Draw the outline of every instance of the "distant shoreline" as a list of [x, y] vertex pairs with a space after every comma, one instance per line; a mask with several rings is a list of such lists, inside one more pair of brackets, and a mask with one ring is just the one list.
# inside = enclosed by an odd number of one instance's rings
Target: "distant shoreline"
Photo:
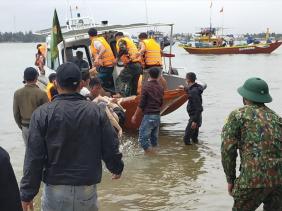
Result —
[[36, 35], [32, 33], [32, 31], [27, 32], [23, 32], [19, 31], [21, 32], [14, 32], [16, 33], [10, 32], [0, 32], [0, 43], [30, 43], [45, 42], [46, 37], [41, 35]]
[[[46, 40], [46, 36], [42, 35], [36, 35], [31, 32], [33, 31], [23, 32], [19, 31], [21, 32], [0, 32], [0, 43], [36, 43], [45, 42]], [[242, 38], [250, 36], [254, 38], [264, 39], [266, 36], [266, 34], [264, 33], [244, 33], [246, 34], [242, 34]], [[190, 33], [176, 33], [172, 36], [175, 38], [177, 37], [181, 38], [185, 38], [189, 40], [194, 35]], [[282, 34], [278, 33], [270, 33], [269, 36], [270, 37], [274, 38], [276, 40], [282, 40]]]

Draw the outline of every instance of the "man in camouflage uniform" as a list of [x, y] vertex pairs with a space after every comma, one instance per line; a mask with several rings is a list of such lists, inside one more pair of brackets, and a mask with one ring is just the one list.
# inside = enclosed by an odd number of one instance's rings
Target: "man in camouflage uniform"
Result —
[[[229, 194], [233, 196], [234, 200], [233, 210], [240, 210], [249, 211], [256, 210], [263, 202], [265, 211], [282, 211], [282, 118], [263, 104], [268, 103], [272, 101], [269, 91], [267, 83], [259, 78], [251, 78], [246, 81], [242, 87], [238, 88], [239, 94], [243, 97], [243, 101], [245, 106], [234, 111], [230, 114], [227, 121], [222, 130], [222, 144], [221, 148], [222, 164], [227, 178]], [[239, 150], [241, 163], [240, 166], [240, 175], [236, 179], [236, 164], [237, 150]]]

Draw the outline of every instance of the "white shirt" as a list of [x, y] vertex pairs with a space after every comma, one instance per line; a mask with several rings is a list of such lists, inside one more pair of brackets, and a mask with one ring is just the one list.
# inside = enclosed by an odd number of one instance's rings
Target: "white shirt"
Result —
[[84, 87], [80, 90], [80, 94], [84, 96], [86, 96], [90, 94], [90, 91], [85, 87]]
[[94, 43], [95, 50], [96, 48], [99, 52], [100, 48], [101, 50], [102, 44], [99, 40], [95, 40]]

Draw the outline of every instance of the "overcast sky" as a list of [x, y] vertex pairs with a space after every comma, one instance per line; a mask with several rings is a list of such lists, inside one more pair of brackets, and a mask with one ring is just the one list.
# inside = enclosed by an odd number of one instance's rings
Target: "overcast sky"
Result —
[[[66, 17], [70, 15], [69, 8], [70, 4], [74, 9], [77, 5], [82, 16], [90, 16], [94, 18], [96, 23], [102, 20], [108, 20], [110, 24], [128, 24], [146, 21], [146, 4], [149, 22], [166, 22], [175, 24], [175, 32], [188, 32], [192, 33], [196, 31], [201, 27], [209, 26], [210, 8], [211, 0], [0, 0], [0, 32], [11, 31], [19, 31], [38, 30], [51, 27], [53, 12], [56, 7], [62, 26], [66, 21]], [[227, 33], [232, 33], [237, 34], [249, 32], [264, 32], [268, 26], [271, 32], [282, 33], [282, 0], [213, 0], [211, 11], [212, 22], [214, 26], [219, 26], [223, 25], [226, 29]], [[223, 14], [219, 12], [222, 7], [224, 8]]]

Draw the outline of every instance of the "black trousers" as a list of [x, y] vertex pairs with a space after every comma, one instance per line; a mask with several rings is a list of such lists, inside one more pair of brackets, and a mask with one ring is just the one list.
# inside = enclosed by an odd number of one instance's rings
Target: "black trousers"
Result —
[[185, 144], [187, 144], [191, 143], [191, 138], [193, 142], [198, 142], [199, 127], [201, 126], [202, 122], [202, 116], [200, 116], [199, 120], [195, 123], [197, 123], [197, 128], [193, 129], [191, 128], [193, 120], [192, 122], [192, 119], [190, 115], [190, 118], [186, 127], [185, 131], [184, 140]]
[[142, 70], [140, 63], [130, 63], [126, 65], [119, 75], [116, 80], [116, 92], [121, 94], [123, 97], [127, 97], [133, 95], [137, 95], [138, 80]]

